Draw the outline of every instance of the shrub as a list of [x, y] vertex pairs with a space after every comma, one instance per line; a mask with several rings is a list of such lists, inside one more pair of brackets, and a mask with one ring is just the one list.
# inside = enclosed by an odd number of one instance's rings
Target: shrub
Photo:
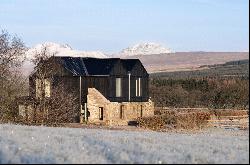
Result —
[[239, 116], [248, 115], [249, 111], [243, 110], [218, 110], [214, 109], [216, 110], [212, 110], [212, 112], [210, 112], [216, 116], [220, 117], [221, 116]]
[[141, 117], [137, 119], [138, 125], [141, 127], [145, 128], [149, 128], [149, 129], [157, 131], [165, 129], [165, 122], [163, 116], [154, 116], [150, 117]]
[[180, 113], [176, 116], [177, 120], [176, 128], [184, 129], [188, 129], [201, 128], [206, 126], [210, 117], [210, 113], [206, 112], [192, 112], [188, 113]]
[[163, 111], [166, 113], [159, 115], [158, 115], [151, 117], [146, 117], [138, 118], [138, 120], [137, 121], [140, 127], [148, 128], [153, 130], [160, 131], [161, 131], [167, 128], [176, 129], [189, 129], [202, 128], [206, 126], [210, 117], [210, 113], [208, 112], [199, 111], [195, 112], [189, 112], [185, 113], [172, 111]]

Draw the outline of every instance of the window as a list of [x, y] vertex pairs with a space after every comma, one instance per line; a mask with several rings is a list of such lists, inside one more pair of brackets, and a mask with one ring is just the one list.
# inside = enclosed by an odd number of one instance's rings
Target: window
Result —
[[140, 97], [142, 93], [142, 89], [141, 86], [142, 88], [141, 83], [141, 78], [137, 78], [136, 81], [136, 96], [139, 97]]
[[50, 97], [50, 81], [47, 79], [46, 78], [44, 83], [45, 85], [45, 97]]
[[99, 107], [99, 120], [103, 120], [103, 107]]
[[120, 108], [120, 119], [123, 119], [124, 117], [124, 105], [121, 105]]
[[[28, 118], [28, 119], [32, 119], [34, 116], [34, 110], [32, 106], [31, 105], [27, 105], [29, 106], [26, 106], [26, 111]], [[47, 113], [48, 113], [48, 112], [47, 111]]]
[[35, 81], [36, 85], [36, 98], [41, 98], [42, 96], [42, 83], [40, 79], [36, 79]]
[[139, 117], [143, 117], [143, 108], [141, 104], [140, 108], [141, 107], [140, 111], [142, 112], [140, 114], [142, 115]]
[[43, 82], [41, 79], [37, 79], [35, 80], [36, 86], [35, 84], [36, 88], [36, 98], [42, 98], [44, 94], [45, 97], [50, 97], [51, 95], [51, 81], [50, 83], [49, 79], [43, 79]]
[[116, 97], [121, 97], [122, 93], [121, 82], [121, 78], [116, 78]]
[[25, 117], [26, 113], [26, 106], [24, 105], [19, 105], [19, 115], [23, 117]]

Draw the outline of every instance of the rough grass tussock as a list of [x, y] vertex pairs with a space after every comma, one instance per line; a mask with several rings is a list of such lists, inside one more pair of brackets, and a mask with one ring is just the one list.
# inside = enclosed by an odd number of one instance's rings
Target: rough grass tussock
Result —
[[168, 129], [195, 129], [200, 128], [206, 127], [210, 118], [210, 113], [208, 112], [199, 111], [195, 112], [185, 112], [187, 113], [171, 111], [166, 111], [165, 113], [160, 115], [156, 115], [152, 117], [144, 117], [138, 118], [137, 122], [140, 127], [146, 128], [157, 131], [162, 131]]

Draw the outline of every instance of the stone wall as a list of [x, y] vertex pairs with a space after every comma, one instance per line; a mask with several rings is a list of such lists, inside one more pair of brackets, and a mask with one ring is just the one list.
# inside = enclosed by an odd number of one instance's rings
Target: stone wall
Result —
[[90, 116], [88, 118], [88, 122], [93, 123], [98, 123], [96, 122], [103, 123], [106, 121], [104, 120], [103, 121], [99, 119], [99, 109], [101, 106], [104, 110], [104, 119], [106, 118], [106, 108], [105, 108], [109, 103], [110, 105], [110, 101], [105, 98], [99, 91], [94, 88], [90, 88], [88, 89], [87, 102], [87, 108], [90, 114]]
[[[131, 121], [135, 121], [138, 117], [153, 116], [154, 114], [154, 105], [152, 101], [150, 100], [147, 102], [124, 102], [120, 103], [116, 102], [111, 102], [104, 97], [99, 91], [94, 88], [89, 88], [88, 90], [87, 103], [87, 107], [90, 114], [88, 118], [88, 122], [91, 123], [100, 123], [110, 125], [127, 125]], [[103, 120], [100, 120], [100, 109], [104, 110], [103, 111]]]

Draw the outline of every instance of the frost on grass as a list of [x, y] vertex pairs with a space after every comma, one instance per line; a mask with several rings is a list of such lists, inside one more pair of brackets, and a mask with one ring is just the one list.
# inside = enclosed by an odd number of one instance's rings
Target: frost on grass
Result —
[[218, 130], [208, 131], [197, 133], [162, 133], [150, 131], [125, 131], [93, 129], [69, 128], [51, 128], [39, 126], [37, 127], [4, 124], [0, 126], [0, 163], [154, 163], [158, 164], [169, 163], [249, 163], [249, 142], [248, 131], [242, 132], [238, 132]]

